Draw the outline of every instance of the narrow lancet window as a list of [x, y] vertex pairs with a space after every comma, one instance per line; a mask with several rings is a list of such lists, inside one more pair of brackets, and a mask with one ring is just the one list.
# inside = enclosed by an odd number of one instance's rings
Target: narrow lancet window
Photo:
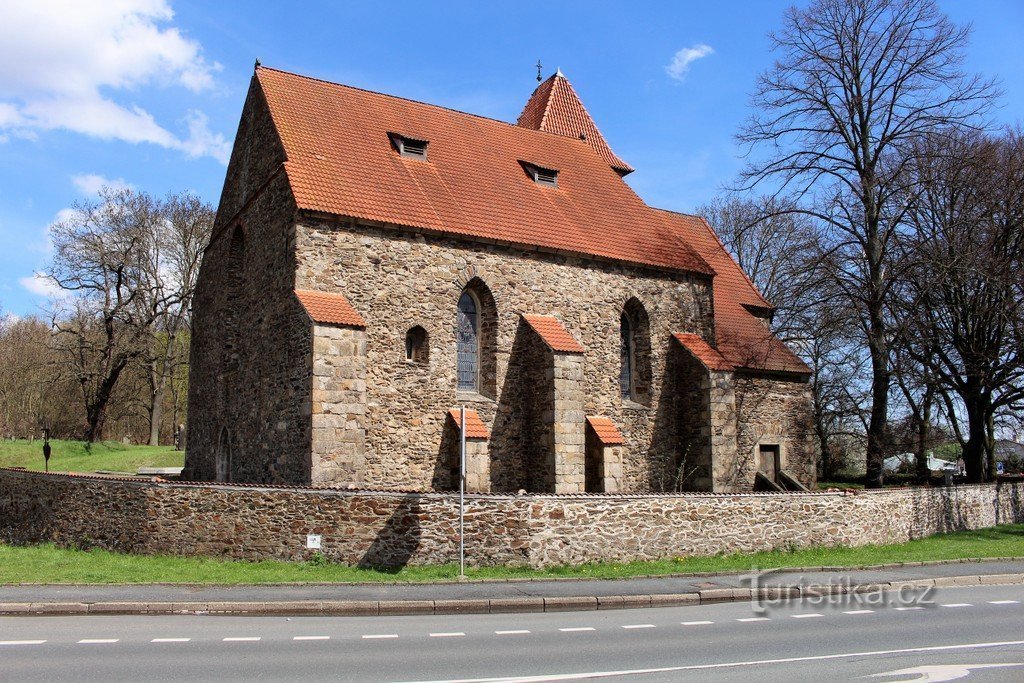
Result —
[[462, 294], [458, 302], [457, 329], [457, 364], [458, 390], [479, 391], [479, 316], [477, 302], [473, 295], [467, 291]]

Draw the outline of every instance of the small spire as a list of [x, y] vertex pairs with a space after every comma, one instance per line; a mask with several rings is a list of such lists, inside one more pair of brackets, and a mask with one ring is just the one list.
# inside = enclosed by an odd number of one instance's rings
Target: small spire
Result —
[[261, 63], [258, 57], [255, 59], [254, 70], [259, 68], [261, 65]]
[[540, 60], [538, 59], [536, 66], [537, 70], [537, 74], [536, 79], [538, 83], [542, 81], [542, 65]]
[[561, 72], [560, 67], [556, 69], [556, 76], [559, 77], [565, 77], [563, 73]]

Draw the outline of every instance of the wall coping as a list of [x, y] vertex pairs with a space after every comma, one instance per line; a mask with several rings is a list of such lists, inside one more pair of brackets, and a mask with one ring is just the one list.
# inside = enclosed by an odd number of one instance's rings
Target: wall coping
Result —
[[[666, 499], [722, 500], [729, 499], [808, 499], [903, 495], [920, 491], [929, 491], [998, 488], [1004, 484], [1014, 485], [1021, 482], [996, 482], [981, 484], [962, 484], [949, 487], [904, 487], [892, 489], [870, 490], [849, 489], [806, 492], [769, 492], [715, 493], [703, 492], [522, 494], [464, 494], [467, 500], [517, 501], [521, 502], [548, 501], [582, 502], [600, 500], [635, 501]], [[106, 482], [154, 488], [179, 488], [216, 491], [290, 492], [321, 495], [332, 497], [362, 497], [401, 498], [416, 497], [439, 500], [460, 498], [458, 493], [409, 490], [355, 489], [308, 485], [284, 485], [214, 482], [174, 481], [128, 477], [107, 476], [83, 473], [57, 472], [46, 473], [18, 468], [0, 468], [0, 476], [15, 474], [22, 477], [78, 480], [85, 482]]]

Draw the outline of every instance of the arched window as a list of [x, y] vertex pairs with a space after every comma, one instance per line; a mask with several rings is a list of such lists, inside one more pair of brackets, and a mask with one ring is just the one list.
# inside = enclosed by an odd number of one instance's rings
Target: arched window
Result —
[[429, 359], [429, 353], [428, 336], [426, 331], [423, 327], [416, 325], [407, 332], [405, 346], [405, 357], [407, 361], [419, 364], [426, 364]]
[[620, 390], [623, 400], [645, 405], [650, 405], [652, 374], [651, 360], [652, 355], [649, 318], [642, 304], [634, 297], [626, 302], [620, 317], [620, 352], [621, 358], [620, 381]]
[[479, 339], [480, 322], [479, 317], [479, 309], [476, 298], [468, 291], [464, 291], [458, 302], [457, 325], [456, 331], [457, 341], [457, 364], [458, 390], [479, 391], [480, 348]]
[[621, 361], [620, 374], [620, 391], [622, 399], [633, 400], [633, 337], [629, 318], [624, 311], [620, 317], [620, 357]]

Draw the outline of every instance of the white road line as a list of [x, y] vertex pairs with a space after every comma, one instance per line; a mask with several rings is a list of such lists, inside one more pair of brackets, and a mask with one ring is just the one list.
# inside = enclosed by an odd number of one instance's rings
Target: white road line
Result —
[[989, 601], [988, 600], [989, 604], [997, 605], [1020, 604], [1020, 601], [1016, 600], [998, 600], [996, 601]]
[[618, 676], [736, 668], [814, 661], [826, 661], [865, 657], [881, 657], [899, 654], [969, 650], [1019, 646], [1024, 645], [1024, 640], [962, 644], [956, 645], [934, 646], [889, 650], [867, 651], [761, 660], [738, 661], [710, 664], [688, 665], [658, 668], [610, 671], [599, 671], [528, 676], [493, 678], [457, 679], [418, 683], [545, 683], [551, 681], [576, 680]]
[[494, 632], [497, 635], [510, 635], [529, 634], [532, 632], [528, 630], [499, 630]]
[[842, 613], [849, 615], [856, 615], [869, 614], [874, 613], [874, 610], [866, 609], [856, 610], [845, 611]]
[[770, 621], [770, 618], [766, 617], [752, 617], [748, 618], [740, 618], [735, 621], [745, 623], [766, 621]]
[[630, 625], [624, 625], [620, 628], [627, 629], [647, 629], [657, 627], [653, 624], [632, 624]]
[[959, 607], [970, 607], [974, 604], [966, 603], [947, 603], [939, 605], [942, 607], [952, 607], [950, 608]]
[[790, 615], [794, 618], [800, 619], [807, 618], [812, 618], [823, 617], [824, 615], [820, 613], [803, 613], [799, 614]]
[[295, 636], [292, 640], [299, 641], [310, 641], [329, 640], [331, 636]]
[[711, 625], [715, 622], [712, 621], [687, 621], [685, 622], [681, 622], [681, 625], [686, 626]]
[[592, 627], [571, 627], [567, 628], [559, 628], [559, 631], [564, 632], [574, 632], [595, 631], [596, 629]]
[[188, 642], [192, 639], [188, 638], [156, 638], [149, 641], [152, 643], [171, 643]]
[[395, 639], [399, 637], [397, 634], [371, 634], [367, 635], [362, 635], [362, 639]]
[[78, 641], [77, 640], [78, 644], [111, 644], [119, 642], [119, 639], [83, 639]]
[[429, 633], [430, 637], [436, 638], [453, 637], [461, 637], [465, 636], [465, 632], [440, 632], [436, 633]]
[[34, 645], [43, 644], [47, 642], [46, 640], [11, 640], [7, 641], [0, 641], [0, 646], [9, 645]]
[[222, 642], [253, 642], [260, 641], [262, 637], [225, 637]]
[[897, 611], [911, 611], [922, 610], [925, 608], [921, 606], [908, 606], [904, 607], [899, 607], [893, 608]]

